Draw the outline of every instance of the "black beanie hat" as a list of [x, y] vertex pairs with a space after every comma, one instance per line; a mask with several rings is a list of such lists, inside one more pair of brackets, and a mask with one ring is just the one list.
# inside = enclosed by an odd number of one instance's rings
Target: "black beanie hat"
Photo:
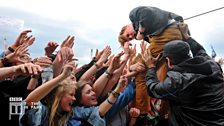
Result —
[[163, 53], [163, 58], [168, 57], [170, 58], [172, 63], [175, 65], [181, 63], [181, 62], [186, 60], [186, 59], [190, 58], [190, 47], [188, 43], [181, 40], [173, 40], [175, 41], [171, 41], [165, 44], [163, 50], [164, 48]]

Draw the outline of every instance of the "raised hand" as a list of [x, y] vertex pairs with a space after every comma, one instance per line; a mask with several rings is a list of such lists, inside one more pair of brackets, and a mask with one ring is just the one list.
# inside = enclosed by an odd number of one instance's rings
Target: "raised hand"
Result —
[[124, 56], [124, 52], [121, 52], [115, 56], [112, 61], [108, 68], [109, 71], [113, 71], [117, 69], [121, 66], [122, 63], [120, 59], [123, 54]]
[[65, 63], [72, 60], [72, 59], [74, 55], [73, 50], [71, 48], [67, 47], [62, 47], [60, 51], [59, 51], [57, 55], [59, 58], [59, 62], [61, 62]]
[[97, 48], [95, 54], [95, 59], [96, 61], [99, 60], [99, 59], [103, 53], [104, 50], [103, 50], [99, 52], [99, 50]]
[[26, 64], [16, 65], [18, 66], [13, 66], [14, 68], [14, 73], [18, 74], [18, 75], [22, 74], [23, 75], [38, 75], [42, 72], [43, 72], [42, 68], [38, 65], [36, 65], [32, 63], [24, 63]]
[[132, 107], [129, 111], [129, 114], [131, 118], [137, 118], [140, 114], [140, 110], [136, 108]]
[[128, 84], [128, 80], [125, 76], [121, 76], [117, 85], [114, 91], [118, 93], [122, 92], [126, 87]]
[[110, 55], [111, 55], [111, 50], [110, 46], [106, 46], [103, 51], [100, 57], [97, 62], [98, 65], [100, 66], [104, 65], [102, 64], [105, 63]]
[[33, 44], [35, 40], [35, 37], [31, 36], [33, 35], [28, 36], [27, 35], [25, 36], [24, 37], [21, 41], [22, 45], [26, 45], [29, 46]]
[[59, 43], [53, 42], [48, 42], [47, 46], [43, 49], [45, 49], [45, 55], [49, 57], [56, 49], [59, 45], [57, 44]]
[[218, 61], [219, 64], [222, 65], [224, 64], [224, 59], [222, 58], [221, 57]]
[[138, 73], [142, 72], [146, 70], [145, 67], [145, 65], [139, 62], [137, 63], [136, 63], [132, 65], [131, 65], [129, 69], [132, 71], [136, 71]]
[[141, 52], [141, 54], [143, 54], [147, 48], [147, 44], [143, 39], [140, 44]]
[[130, 52], [129, 65], [128, 63], [129, 66], [133, 64], [136, 57], [136, 51], [137, 53], [136, 48], [136, 43], [133, 48], [130, 48]]
[[109, 66], [113, 60], [113, 59], [115, 55], [112, 55], [112, 57], [111, 55], [106, 63], [103, 63], [103, 67], [109, 67]]
[[17, 38], [14, 44], [12, 44], [16, 47], [17, 47], [23, 44], [24, 40], [26, 37], [28, 33], [32, 32], [32, 30], [24, 30], [24, 32], [23, 30]]
[[71, 38], [70, 34], [62, 43], [61, 45], [61, 49], [63, 47], [67, 47], [72, 48], [74, 44], [75, 37], [73, 35]]
[[42, 67], [46, 67], [52, 65], [52, 62], [51, 58], [45, 56], [43, 57], [39, 57], [34, 59], [33, 62], [35, 65], [40, 65]]
[[146, 49], [143, 54], [142, 57], [145, 63], [145, 64], [148, 68], [155, 67], [157, 62], [158, 62], [158, 60], [161, 54], [160, 54], [155, 58], [153, 57], [149, 49]]
[[14, 52], [9, 54], [9, 55], [6, 56], [10, 63], [25, 63], [30, 62], [26, 60], [21, 57], [25, 57], [23, 56], [27, 55], [28, 51], [28, 45], [21, 45], [17, 47]]
[[66, 64], [65, 65], [63, 68], [63, 72], [61, 73], [63, 77], [67, 78], [68, 77], [72, 74], [73, 71], [76, 71], [73, 69], [76, 69], [76, 67], [74, 67], [75, 63], [76, 62], [72, 61], [70, 62], [69, 62]]
[[190, 37], [189, 32], [188, 25], [187, 24], [182, 22], [183, 23], [179, 23], [179, 25], [178, 25], [183, 37], [185, 38], [183, 39], [188, 39]]
[[129, 42], [125, 42], [123, 48], [125, 55], [130, 55], [130, 46], [131, 46], [133, 45]]

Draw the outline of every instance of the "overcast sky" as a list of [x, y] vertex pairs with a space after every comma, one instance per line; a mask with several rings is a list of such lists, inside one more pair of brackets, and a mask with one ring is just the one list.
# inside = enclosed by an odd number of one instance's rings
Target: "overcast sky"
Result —
[[[90, 62], [91, 49], [103, 49], [106, 45], [110, 45], [112, 48], [112, 53], [116, 54], [121, 51], [120, 46], [117, 40], [118, 35], [122, 26], [130, 23], [129, 16], [129, 12], [134, 8], [140, 5], [153, 6], [169, 11], [173, 12], [186, 18], [218, 8], [224, 7], [224, 0], [184, 0], [186, 1], [178, 0], [109, 0], [55, 0], [0, 0], [0, 17], [10, 17], [11, 19], [15, 19], [20, 22], [24, 22], [23, 30], [15, 27], [15, 26], [6, 25], [0, 24], [0, 48], [3, 52], [3, 38], [6, 37], [6, 41], [9, 46], [16, 38], [21, 31], [27, 29], [31, 29], [33, 34], [36, 38], [35, 43], [31, 46], [29, 48], [32, 57], [42, 56], [44, 53], [44, 48], [49, 41], [55, 41], [60, 44], [68, 35], [74, 35], [76, 39], [74, 47], [75, 56], [79, 59], [78, 64], [84, 64]], [[209, 55], [211, 52], [211, 44], [217, 53], [217, 58], [224, 57], [224, 45], [223, 41], [224, 29], [224, 9], [223, 9], [202, 16], [184, 21], [189, 25], [192, 37], [204, 46]]]

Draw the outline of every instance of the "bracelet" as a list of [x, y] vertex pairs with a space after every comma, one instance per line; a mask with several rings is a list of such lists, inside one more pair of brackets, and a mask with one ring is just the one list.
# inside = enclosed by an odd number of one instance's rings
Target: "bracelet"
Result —
[[112, 91], [111, 94], [114, 95], [112, 96], [116, 98], [119, 97], [120, 93], [115, 92], [117, 91]]
[[92, 59], [95, 64], [97, 61], [96, 57], [92, 57], [94, 58]]
[[15, 50], [10, 46], [9, 45], [8, 49], [10, 52], [14, 52]]
[[108, 78], [110, 78], [114, 75], [110, 73], [106, 70], [104, 73], [106, 74]]
[[6, 57], [5, 57], [1, 59], [1, 61], [4, 67], [8, 67], [12, 66], [12, 65]]
[[110, 102], [108, 98], [106, 99], [109, 104], [113, 105], [115, 103], [112, 103], [111, 100]]
[[31, 78], [38, 79], [39, 79], [39, 75], [31, 75]]
[[94, 63], [95, 66], [98, 70], [100, 67], [98, 64]]

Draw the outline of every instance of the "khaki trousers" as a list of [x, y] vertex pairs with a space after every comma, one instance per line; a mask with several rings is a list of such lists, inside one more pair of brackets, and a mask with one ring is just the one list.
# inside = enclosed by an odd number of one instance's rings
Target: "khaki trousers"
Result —
[[[169, 41], [176, 40], [182, 40], [182, 35], [177, 26], [171, 26], [164, 30], [162, 34], [157, 36], [149, 37], [150, 43], [150, 44], [149, 48], [151, 52], [153, 57], [157, 57], [161, 52], [162, 54], [164, 44], [168, 43]], [[146, 73], [141, 73], [136, 76], [136, 107], [141, 110], [141, 114], [143, 114], [147, 113], [152, 114], [152, 110], [150, 102], [157, 101], [159, 101], [154, 99], [154, 100], [147, 95], [147, 90], [145, 82], [145, 77]], [[167, 69], [168, 71], [167, 66], [165, 61], [160, 61], [158, 65], [157, 66], [157, 76], [160, 81], [164, 81], [164, 80], [166, 77]], [[169, 105], [168, 101], [162, 100], [161, 102], [160, 109], [158, 110], [162, 118], [165, 118], [165, 116], [168, 112], [168, 109]], [[136, 61], [139, 62], [143, 62], [140, 56]], [[152, 103], [155, 104], [157, 103]]]

